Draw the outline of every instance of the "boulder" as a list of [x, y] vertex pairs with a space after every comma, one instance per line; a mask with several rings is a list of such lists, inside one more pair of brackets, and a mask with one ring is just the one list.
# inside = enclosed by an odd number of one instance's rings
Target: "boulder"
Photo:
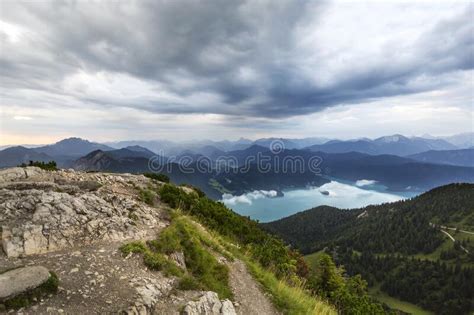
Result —
[[0, 302], [10, 298], [38, 287], [44, 283], [49, 279], [50, 275], [49, 270], [42, 266], [29, 266], [11, 270], [0, 274]]
[[183, 314], [188, 315], [235, 315], [236, 312], [232, 303], [228, 300], [220, 301], [216, 292], [208, 291], [203, 295], [196, 301], [191, 301], [187, 303], [183, 311]]
[[43, 172], [40, 168], [36, 167], [12, 167], [14, 168], [9, 168], [1, 170], [0, 171], [0, 183], [16, 181], [23, 180], [30, 177], [35, 177], [39, 176], [43, 174]]
[[24, 170], [24, 168], [18, 167], [13, 167], [15, 168], [11, 168], [0, 170], [0, 183], [4, 182], [8, 182], [22, 179], [26, 178], [26, 174]]

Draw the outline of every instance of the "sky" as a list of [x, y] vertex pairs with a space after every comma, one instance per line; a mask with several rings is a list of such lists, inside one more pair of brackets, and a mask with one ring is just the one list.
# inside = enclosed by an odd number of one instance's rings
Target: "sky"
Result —
[[257, 138], [264, 137], [326, 137], [342, 139], [379, 136], [400, 133], [408, 136], [428, 134], [437, 136], [474, 131], [474, 3], [466, 1], [264, 1], [206, 1], [31, 1], [1, 0], [0, 8], [0, 145], [50, 143], [66, 137], [76, 136], [97, 141], [168, 139], [172, 140]]

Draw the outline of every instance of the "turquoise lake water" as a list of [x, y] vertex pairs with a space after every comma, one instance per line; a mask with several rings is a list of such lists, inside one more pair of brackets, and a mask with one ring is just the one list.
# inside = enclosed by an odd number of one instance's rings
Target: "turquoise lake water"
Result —
[[256, 191], [239, 196], [224, 195], [222, 201], [229, 207], [238, 213], [242, 215], [248, 216], [261, 222], [267, 222], [279, 219], [317, 206], [324, 205], [332, 206], [343, 209], [350, 209], [363, 207], [369, 205], [378, 204], [397, 201], [415, 196], [418, 193], [412, 192], [386, 192], [383, 187], [367, 181], [359, 181], [357, 183], [345, 183], [338, 181], [333, 181], [319, 187], [292, 190], [284, 191], [284, 197], [276, 197], [276, 191]]

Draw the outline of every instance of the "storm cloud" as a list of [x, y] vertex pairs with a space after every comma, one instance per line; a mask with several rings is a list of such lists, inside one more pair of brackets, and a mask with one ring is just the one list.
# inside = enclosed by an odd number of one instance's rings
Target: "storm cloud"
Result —
[[250, 119], [275, 120], [321, 112], [336, 106], [364, 104], [390, 97], [411, 95], [464, 85], [466, 76], [472, 78], [474, 41], [473, 7], [468, 3], [423, 3], [419, 4], [370, 2], [365, 5], [345, 2], [285, 1], [176, 1], [55, 1], [27, 2], [5, 1], [1, 3], [0, 64], [2, 106], [32, 106], [38, 108], [109, 109], [121, 109], [167, 115], [215, 114], [230, 120], [240, 121]]

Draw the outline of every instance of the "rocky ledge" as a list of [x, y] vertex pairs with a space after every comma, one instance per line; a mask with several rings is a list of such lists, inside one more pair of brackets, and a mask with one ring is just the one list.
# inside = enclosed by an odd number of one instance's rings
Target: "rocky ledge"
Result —
[[45, 171], [35, 167], [13, 168], [0, 171], [0, 211], [1, 237], [3, 249], [8, 257], [18, 257], [22, 255], [38, 254], [74, 246], [78, 244], [87, 244], [105, 240], [114, 241], [145, 238], [152, 231], [164, 226], [161, 210], [144, 204], [131, 196], [136, 195], [136, 188], [145, 187], [149, 181], [145, 176], [89, 173], [79, 173], [63, 170], [55, 172]]
[[[0, 254], [0, 311], [7, 309], [23, 314], [92, 314], [115, 313], [138, 314], [181, 314], [183, 310], [187, 314], [236, 314], [233, 304], [229, 300], [221, 301], [214, 292], [176, 290], [177, 279], [159, 272], [149, 270], [145, 267], [141, 258], [136, 255], [123, 256], [118, 248], [127, 240], [146, 240], [155, 238], [158, 233], [169, 224], [167, 206], [157, 200], [152, 207], [140, 200], [139, 191], [152, 185], [157, 186], [164, 184], [141, 175], [79, 172], [71, 170], [48, 171], [35, 167], [0, 169], [0, 218], [2, 250]], [[174, 253], [169, 257], [185, 270], [186, 266], [182, 253]]]

